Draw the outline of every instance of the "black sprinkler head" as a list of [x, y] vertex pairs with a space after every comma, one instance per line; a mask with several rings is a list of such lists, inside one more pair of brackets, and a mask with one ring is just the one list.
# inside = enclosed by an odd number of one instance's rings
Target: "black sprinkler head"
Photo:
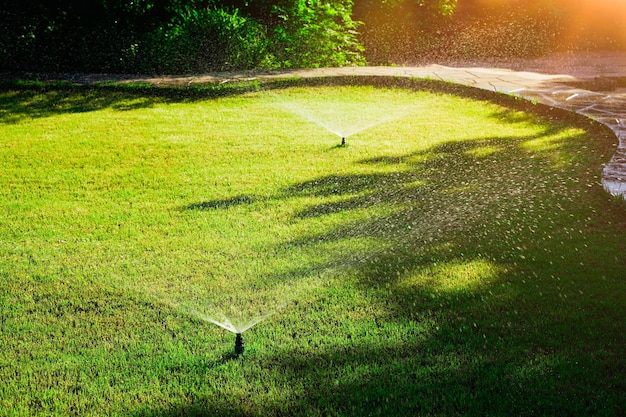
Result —
[[346, 146], [346, 138], [344, 137], [342, 137], [341, 146], [343, 146], [341, 147]]
[[242, 338], [242, 334], [241, 333], [237, 333], [236, 336], [235, 347], [234, 349], [236, 354], [238, 355], [243, 353], [245, 349], [244, 343]]

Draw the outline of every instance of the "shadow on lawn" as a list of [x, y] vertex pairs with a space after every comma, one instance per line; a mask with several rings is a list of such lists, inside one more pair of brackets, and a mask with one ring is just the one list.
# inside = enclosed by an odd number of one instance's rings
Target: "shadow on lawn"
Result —
[[6, 90], [0, 89], [0, 123], [18, 123], [22, 120], [49, 117], [57, 115], [88, 112], [111, 108], [122, 111], [148, 107], [152, 106], [155, 102], [154, 98], [142, 96], [134, 96], [127, 94], [117, 94], [99, 89], [91, 89], [76, 86], [70, 87], [29, 86]]
[[182, 208], [182, 210], [201, 211], [205, 210], [226, 209], [240, 205], [251, 204], [259, 200], [259, 197], [251, 195], [243, 194], [231, 198], [221, 199], [201, 202], [197, 203], [193, 203], [186, 206]]
[[18, 123], [24, 119], [42, 118], [65, 114], [91, 112], [106, 109], [125, 111], [151, 107], [158, 103], [170, 103], [211, 99], [231, 95], [235, 95], [257, 90], [258, 86], [254, 84], [242, 84], [222, 86], [218, 85], [208, 85], [196, 88], [157, 87], [139, 84], [105, 84], [83, 85], [66, 82], [55, 82], [21, 81], [0, 81], [0, 123]]
[[[452, 94], [477, 100], [497, 101], [514, 105], [518, 107], [532, 108], [534, 105], [518, 99], [485, 91], [439, 81], [377, 76], [337, 76], [337, 77], [269, 79], [218, 84], [203, 84], [190, 87], [155, 86], [143, 84], [116, 84], [112, 83], [76, 84], [69, 82], [52, 82], [9, 80], [0, 81], [0, 123], [17, 123], [26, 119], [50, 117], [65, 114], [89, 112], [107, 109], [123, 111], [151, 107], [158, 103], [191, 102], [245, 94], [251, 92], [282, 89], [300, 86], [333, 86], [368, 85], [376, 87], [396, 87]], [[564, 111], [545, 108], [546, 112], [564, 115]]]
[[[332, 290], [319, 300], [320, 305], [301, 306], [300, 316], [327, 314], [317, 328], [299, 328], [292, 322], [275, 322], [275, 334], [293, 334], [293, 342], [268, 354], [241, 358], [237, 365], [262, 370], [262, 376], [247, 373], [252, 385], [265, 383], [295, 392], [289, 397], [236, 394], [220, 397], [215, 391], [191, 396], [187, 405], [142, 410], [134, 415], [355, 415], [486, 415], [547, 416], [590, 415], [617, 416], [626, 413], [626, 374], [624, 318], [626, 223], [623, 207], [612, 202], [599, 183], [599, 171], [612, 137], [603, 131], [554, 140], [546, 150], [527, 150], [530, 142], [558, 132], [554, 129], [537, 137], [482, 139], [444, 144], [423, 152], [360, 162], [382, 167], [378, 175], [333, 175], [294, 185], [274, 198], [278, 200], [306, 196], [344, 196], [337, 201], [313, 206], [296, 214], [296, 220], [385, 205], [393, 206], [392, 213], [341, 225], [325, 235], [313, 231], [308, 238], [287, 243], [297, 247], [364, 239], [383, 243], [380, 250], [362, 250], [346, 262], [346, 253], [337, 252], [334, 262], [355, 278], [359, 293], [379, 313], [362, 317], [358, 311], [371, 311], [352, 304], [353, 312], [338, 310]], [[320, 338], [319, 334], [327, 334], [328, 344], [310, 349], [307, 343]], [[359, 321], [355, 329], [340, 325], [343, 319]], [[475, 269], [483, 275], [471, 278], [475, 266], [488, 265], [491, 269]], [[220, 376], [210, 368], [208, 378]], [[207, 202], [206, 206], [217, 208], [223, 205]], [[350, 299], [338, 304], [351, 305]]]

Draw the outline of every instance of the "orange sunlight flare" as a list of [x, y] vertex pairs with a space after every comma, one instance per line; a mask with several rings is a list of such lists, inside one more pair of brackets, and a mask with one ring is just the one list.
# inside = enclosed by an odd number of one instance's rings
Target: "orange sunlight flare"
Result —
[[563, 43], [571, 45], [600, 47], [614, 45], [626, 45], [626, 0], [459, 0], [459, 5], [468, 4], [473, 4], [476, 10], [505, 10], [509, 7], [512, 13], [520, 12], [541, 14], [547, 12], [559, 17], [562, 26], [560, 31]]
[[563, 35], [565, 40], [575, 43], [585, 42], [586, 41], [598, 44], [597, 46], [607, 46], [611, 39], [618, 44], [622, 45], [626, 44], [626, 0], [581, 0], [577, 1], [565, 0], [558, 0], [567, 11], [568, 17]]

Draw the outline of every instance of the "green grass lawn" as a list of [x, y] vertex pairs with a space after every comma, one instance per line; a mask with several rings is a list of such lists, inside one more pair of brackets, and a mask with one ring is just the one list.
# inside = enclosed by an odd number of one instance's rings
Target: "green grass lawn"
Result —
[[[284, 83], [267, 90], [255, 84], [188, 90], [133, 88], [4, 85], [0, 97], [0, 416], [53, 415], [179, 416], [184, 415], [583, 416], [626, 415], [626, 205], [603, 191], [599, 176], [617, 141], [609, 130], [589, 120], [521, 102], [443, 84], [390, 80], [403, 88], [363, 80], [359, 87], [340, 82]], [[234, 334], [209, 322], [226, 318], [239, 325], [268, 313], [270, 317], [244, 333], [246, 353], [233, 356]], [[343, 131], [370, 124], [339, 147], [340, 138], [320, 125]]]

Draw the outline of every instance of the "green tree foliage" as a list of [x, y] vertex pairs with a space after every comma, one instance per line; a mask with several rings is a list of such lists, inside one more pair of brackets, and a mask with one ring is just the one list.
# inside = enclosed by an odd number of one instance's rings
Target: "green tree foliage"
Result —
[[251, 0], [0, 0], [0, 71], [63, 72], [189, 73], [234, 69], [336, 66], [361, 64], [366, 60], [371, 64], [416, 64], [446, 59], [529, 57], [556, 51], [576, 49], [626, 49], [626, 35], [622, 23], [626, 18], [626, 8], [624, 0], [498, 0]]
[[358, 64], [362, 62], [360, 45], [356, 37], [356, 24], [352, 19], [352, 0], [268, 0], [250, 1], [224, 0], [47, 0], [0, 0], [0, 29], [4, 32], [0, 44], [0, 71], [52, 71], [185, 73], [217, 70]]
[[278, 18], [280, 23], [274, 28], [273, 41], [273, 53], [275, 61], [286, 67], [301, 67], [342, 66], [362, 62], [361, 53], [363, 49], [357, 40], [357, 23], [352, 20], [351, 13], [352, 2], [339, 0], [297, 0], [283, 6], [276, 6], [272, 11]]
[[230, 8], [236, 9], [267, 27], [270, 41], [266, 63], [277, 67], [305, 67], [338, 66], [364, 63], [362, 55], [363, 49], [357, 37], [359, 24], [352, 19], [353, 0], [227, 0], [219, 2]]

